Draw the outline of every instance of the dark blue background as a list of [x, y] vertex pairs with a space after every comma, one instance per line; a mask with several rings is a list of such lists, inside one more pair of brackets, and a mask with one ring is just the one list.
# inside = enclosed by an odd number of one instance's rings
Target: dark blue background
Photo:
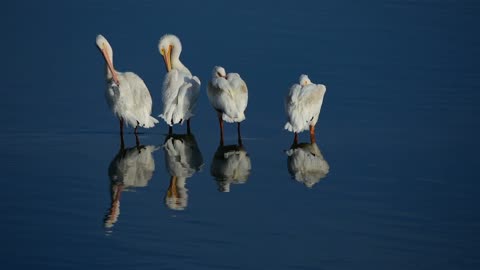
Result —
[[[343, 1], [288, 1], [276, 2], [246, 1], [164, 1], [15, 1], [4, 3], [0, 11], [0, 77], [1, 81], [0, 122], [3, 129], [0, 135], [1, 189], [0, 193], [1, 233], [0, 263], [8, 270], [41, 266], [50, 269], [305, 269], [478, 269], [479, 227], [478, 200], [479, 100], [479, 41], [478, 32], [480, 4], [475, 1], [370, 1], [366, 3]], [[182, 61], [202, 82], [202, 94], [192, 126], [205, 161], [204, 170], [188, 179], [189, 205], [183, 213], [170, 210], [163, 204], [169, 176], [165, 168], [163, 150], [155, 152], [156, 170], [148, 186], [122, 194], [120, 219], [109, 234], [102, 227], [102, 220], [110, 202], [107, 170], [118, 149], [118, 123], [109, 111], [104, 98], [104, 61], [95, 45], [95, 36], [100, 33], [107, 37], [113, 47], [115, 67], [121, 71], [133, 71], [144, 79], [154, 99], [154, 116], [160, 113], [160, 92], [165, 69], [157, 47], [159, 38], [166, 33], [178, 34], [183, 43]], [[249, 86], [249, 106], [243, 127], [244, 141], [252, 161], [252, 172], [246, 184], [233, 185], [229, 194], [219, 193], [209, 170], [218, 141], [217, 121], [204, 92], [214, 65], [222, 65], [229, 71], [240, 73]], [[291, 143], [292, 135], [282, 129], [284, 123], [283, 98], [301, 73], [307, 73], [313, 81], [328, 86], [317, 130], [318, 144], [330, 166], [330, 173], [311, 190], [289, 178], [284, 151]], [[163, 123], [141, 135], [142, 144], [162, 145], [167, 127]], [[234, 125], [226, 128], [227, 144], [236, 142]], [[130, 133], [126, 135], [127, 145], [132, 146], [135, 138]]]

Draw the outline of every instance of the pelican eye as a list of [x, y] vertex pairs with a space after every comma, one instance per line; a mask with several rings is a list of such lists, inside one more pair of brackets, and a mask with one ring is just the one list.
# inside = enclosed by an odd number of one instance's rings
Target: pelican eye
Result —
[[220, 72], [217, 72], [217, 74], [219, 77], [223, 77], [222, 76]]

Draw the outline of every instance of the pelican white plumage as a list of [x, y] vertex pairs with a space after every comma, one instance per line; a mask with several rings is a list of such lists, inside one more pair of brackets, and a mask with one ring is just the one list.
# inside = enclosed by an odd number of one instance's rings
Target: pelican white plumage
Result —
[[190, 71], [180, 60], [180, 55], [182, 50], [182, 46], [179, 39], [176, 35], [167, 34], [160, 39], [158, 47], [161, 54], [163, 56], [167, 71], [163, 84], [162, 94], [163, 112], [159, 115], [169, 126], [169, 134], [172, 134], [172, 128], [173, 124], [182, 124], [186, 119], [187, 123], [187, 132], [190, 133], [190, 118], [193, 116], [199, 94], [201, 82], [198, 77], [192, 75]]
[[165, 202], [168, 207], [173, 210], [184, 210], [188, 204], [188, 190], [186, 187], [186, 180], [202, 169], [203, 165], [203, 158], [193, 134], [179, 135], [175, 135], [168, 136], [163, 146], [165, 153], [166, 168], [170, 175], [170, 184], [165, 197]]
[[318, 120], [324, 97], [327, 88], [322, 84], [315, 84], [311, 82], [307, 75], [302, 74], [299, 79], [300, 84], [295, 84], [291, 87], [288, 95], [285, 100], [285, 108], [288, 120], [284, 127], [287, 130], [295, 133], [294, 138], [294, 144], [298, 144], [298, 133], [310, 129], [310, 139], [311, 143], [315, 143], [315, 126]]
[[219, 66], [215, 66], [212, 72], [212, 78], [208, 85], [207, 93], [210, 103], [217, 112], [220, 129], [220, 144], [223, 145], [223, 121], [231, 123], [237, 122], [238, 143], [241, 145], [240, 122], [246, 119], [245, 112], [248, 102], [248, 90], [247, 86], [238, 73], [230, 73], [226, 74], [225, 68]]
[[288, 157], [287, 162], [288, 171], [295, 180], [302, 183], [309, 188], [311, 188], [328, 174], [330, 168], [328, 162], [324, 158], [317, 144], [315, 143], [300, 143], [292, 146], [286, 153]]
[[102, 53], [106, 62], [106, 77], [107, 81], [106, 98], [108, 105], [120, 122], [121, 147], [124, 148], [123, 135], [123, 129], [124, 123], [128, 126], [135, 127], [135, 133], [138, 146], [139, 144], [137, 133], [137, 127], [152, 128], [159, 121], [151, 116], [152, 110], [152, 99], [149, 91], [143, 80], [139, 76], [132, 72], [120, 72], [116, 71], [113, 65], [113, 50], [106, 38], [99, 34], [96, 38], [96, 44]]

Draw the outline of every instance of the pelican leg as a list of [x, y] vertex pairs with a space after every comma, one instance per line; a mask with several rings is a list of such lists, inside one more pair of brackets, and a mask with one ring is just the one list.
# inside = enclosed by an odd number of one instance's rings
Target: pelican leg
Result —
[[191, 133], [190, 123], [190, 119], [188, 119], [187, 122], [187, 134], [190, 135]]
[[136, 143], [137, 149], [140, 145], [140, 140], [139, 142], [138, 131], [139, 123], [137, 120], [137, 124], [134, 130], [134, 132], [136, 140]]
[[238, 144], [239, 146], [243, 146], [242, 141], [241, 135], [240, 122], [237, 123], [237, 128]]
[[218, 118], [220, 129], [220, 145], [223, 146], [224, 144], [224, 135], [223, 126], [222, 113], [218, 113]]
[[312, 125], [310, 125], [310, 140], [311, 144], [314, 144], [316, 142], [315, 135], [315, 129], [313, 128], [316, 128]]
[[121, 147], [120, 145], [121, 149], [122, 151], [125, 147], [124, 140], [123, 130], [124, 122], [123, 118], [120, 118], [120, 131]]
[[296, 131], [294, 134], [294, 138], [293, 145], [297, 145], [298, 143], [298, 134]]

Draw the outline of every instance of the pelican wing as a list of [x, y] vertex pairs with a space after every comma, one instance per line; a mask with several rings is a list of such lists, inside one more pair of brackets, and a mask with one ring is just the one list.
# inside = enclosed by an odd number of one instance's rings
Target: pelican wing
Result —
[[193, 113], [195, 110], [197, 102], [200, 92], [200, 87], [201, 83], [198, 77], [194, 76], [193, 77], [188, 84], [189, 86], [186, 91], [185, 96], [184, 103], [185, 119], [188, 119], [193, 116]]
[[310, 84], [302, 87], [298, 84], [294, 84], [290, 89], [289, 95], [286, 97], [285, 104], [285, 108], [287, 115], [288, 121], [285, 126], [285, 129], [295, 132], [300, 132], [308, 128], [311, 123], [315, 124], [318, 118], [323, 101], [323, 99], [326, 89], [324, 85]]
[[298, 84], [293, 84], [295, 85], [292, 85], [287, 96], [285, 100], [285, 106], [292, 105], [298, 102], [298, 97], [300, 93], [302, 87]]
[[162, 100], [164, 107], [172, 103], [177, 98], [179, 89], [183, 82], [180, 78], [178, 70], [174, 69], [171, 70], [171, 71], [166, 74], [164, 80], [162, 90]]
[[304, 86], [301, 92], [298, 97], [300, 102], [304, 107], [304, 111], [308, 112], [308, 117], [314, 117], [314, 115], [319, 115], [320, 111], [323, 101], [324, 95], [326, 91], [326, 87], [321, 84], [311, 84]]
[[227, 77], [227, 81], [229, 82], [232, 95], [237, 109], [240, 114], [243, 114], [247, 106], [248, 102], [248, 89], [246, 83], [243, 81], [238, 73], [229, 73]]
[[209, 83], [207, 91], [207, 95], [212, 106], [217, 110], [221, 112], [227, 112], [231, 106], [232, 102], [232, 95], [230, 91], [228, 82], [223, 78], [217, 78], [219, 79], [214, 79]]
[[136, 107], [140, 109], [141, 107], [149, 116], [152, 111], [152, 99], [149, 91], [146, 85], [142, 79], [136, 74], [128, 71], [125, 75], [128, 79], [128, 83], [130, 87], [133, 91], [134, 95], [133, 99]]
[[183, 120], [189, 119], [192, 115], [198, 98], [200, 86], [200, 80], [196, 77], [192, 78], [189, 74], [173, 69], [166, 76], [164, 81], [162, 97], [163, 105], [163, 112], [160, 116], [170, 125], [183, 122]]
[[147, 128], [152, 127], [159, 121], [152, 117], [151, 118], [152, 106], [152, 99], [149, 91], [143, 80], [137, 75], [131, 72], [127, 72], [123, 73], [118, 73], [120, 84], [117, 91], [119, 96], [116, 102], [115, 106], [119, 113], [119, 117], [123, 117], [127, 124], [132, 126], [136, 126], [137, 122], [142, 126]]
[[183, 81], [177, 69], [173, 69], [165, 75], [162, 91], [163, 114], [158, 115], [163, 118], [168, 125], [171, 125], [173, 114], [177, 108], [177, 99], [180, 88], [183, 83]]
[[244, 82], [238, 74], [228, 74], [227, 79], [223, 78], [214, 78], [209, 84], [207, 93], [210, 102], [215, 109], [223, 113], [222, 118], [228, 122], [239, 122], [245, 119], [244, 111], [248, 101], [248, 91]]
[[294, 84], [290, 89], [289, 93], [285, 99], [285, 110], [287, 114], [288, 122], [289, 123], [293, 123], [295, 114], [294, 115], [295, 110], [299, 105], [298, 106], [299, 97], [301, 90], [302, 87], [298, 84]]

